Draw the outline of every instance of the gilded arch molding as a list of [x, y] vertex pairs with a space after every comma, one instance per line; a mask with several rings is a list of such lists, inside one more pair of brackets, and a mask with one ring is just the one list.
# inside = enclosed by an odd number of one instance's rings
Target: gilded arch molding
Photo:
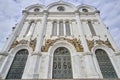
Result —
[[33, 50], [34, 51], [35, 50], [36, 42], [36, 38], [33, 40], [29, 40], [31, 41], [25, 40], [24, 39], [19, 41], [17, 40], [14, 41], [9, 50], [11, 50], [11, 49], [16, 47], [17, 45], [22, 44], [29, 44], [29, 45]]
[[106, 41], [98, 40], [93, 41], [95, 40], [87, 40], [87, 42], [90, 52], [91, 50], [94, 46], [95, 44], [102, 45], [103, 44], [110, 48], [114, 51], [116, 50], [112, 47], [112, 46], [108, 39]]
[[72, 39], [64, 38], [60, 38], [56, 39], [53, 40], [49, 39], [48, 38], [45, 42], [45, 46], [44, 44], [41, 48], [42, 53], [43, 52], [48, 52], [48, 51], [50, 47], [51, 46], [56, 42], [60, 40], [64, 40], [72, 44], [75, 48], [77, 52], [83, 52], [83, 46], [81, 44], [80, 40], [76, 38]]

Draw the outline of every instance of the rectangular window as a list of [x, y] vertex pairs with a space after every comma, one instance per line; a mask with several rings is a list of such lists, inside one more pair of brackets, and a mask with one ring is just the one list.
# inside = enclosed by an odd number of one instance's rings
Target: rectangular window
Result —
[[88, 25], [93, 36], [96, 36], [96, 34], [93, 26], [91, 22], [91, 21], [88, 20]]
[[26, 36], [28, 33], [32, 24], [35, 22], [33, 21], [32, 20], [29, 24], [29, 26], [28, 26], [24, 36]]
[[57, 34], [57, 22], [55, 20], [53, 23], [52, 32], [52, 36], [56, 36]]
[[68, 21], [65, 23], [66, 29], [66, 35], [69, 36], [71, 35], [70, 29], [70, 25]]
[[64, 34], [64, 29], [63, 22], [61, 20], [59, 23], [59, 36], [63, 36]]

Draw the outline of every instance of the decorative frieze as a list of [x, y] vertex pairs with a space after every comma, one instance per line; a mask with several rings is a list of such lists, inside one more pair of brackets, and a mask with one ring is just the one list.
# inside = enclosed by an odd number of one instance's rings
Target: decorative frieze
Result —
[[42, 45], [41, 51], [43, 52], [47, 52], [50, 46], [52, 46], [56, 41], [61, 40], [65, 40], [70, 43], [74, 46], [77, 52], [83, 52], [83, 48], [81, 44], [80, 40], [76, 39], [77, 38], [71, 39], [63, 38], [59, 38], [54, 40], [48, 39], [45, 41], [45, 45], [43, 47]]
[[93, 41], [95, 40], [89, 41], [91, 40], [87, 40], [87, 43], [90, 51], [94, 46], [94, 42], [99, 45], [102, 45], [103, 44], [110, 48], [114, 51], [115, 51], [108, 39], [105, 41], [99, 40], [97, 40]]

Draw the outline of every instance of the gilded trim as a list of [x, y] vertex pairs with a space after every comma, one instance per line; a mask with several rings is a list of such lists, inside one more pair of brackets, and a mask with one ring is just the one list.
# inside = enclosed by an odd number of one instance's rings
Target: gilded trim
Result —
[[41, 51], [44, 52], [48, 52], [49, 47], [53, 45], [56, 41], [61, 40], [65, 40], [70, 43], [74, 46], [77, 52], [83, 52], [83, 48], [81, 44], [80, 40], [76, 39], [78, 38], [71, 39], [63, 38], [59, 38], [54, 40], [48, 39], [45, 41], [45, 45], [43, 47], [42, 45]]
[[94, 46], [94, 42], [99, 45], [102, 45], [103, 44], [110, 48], [114, 51], [116, 50], [112, 47], [112, 46], [108, 39], [106, 41], [98, 40], [94, 40], [96, 41], [92, 40], [93, 41], [88, 40], [87, 41], [88, 46], [90, 51], [91, 51], [91, 50]]

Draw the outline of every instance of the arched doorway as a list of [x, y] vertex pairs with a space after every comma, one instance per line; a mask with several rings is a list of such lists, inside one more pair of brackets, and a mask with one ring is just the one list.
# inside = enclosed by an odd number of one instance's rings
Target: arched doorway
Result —
[[97, 49], [95, 52], [96, 56], [100, 69], [103, 76], [103, 78], [118, 78], [118, 77], [112, 64], [110, 60], [110, 59], [105, 51], [101, 49]]
[[6, 79], [21, 79], [22, 77], [22, 76], [25, 66], [27, 60], [28, 54], [28, 50], [24, 49], [23, 49], [19, 51], [18, 51], [15, 56], [11, 66], [7, 75]]
[[55, 79], [72, 79], [73, 77], [72, 71], [71, 58], [70, 53], [68, 49], [64, 47], [60, 47], [58, 48], [54, 51], [53, 64], [52, 78]]

